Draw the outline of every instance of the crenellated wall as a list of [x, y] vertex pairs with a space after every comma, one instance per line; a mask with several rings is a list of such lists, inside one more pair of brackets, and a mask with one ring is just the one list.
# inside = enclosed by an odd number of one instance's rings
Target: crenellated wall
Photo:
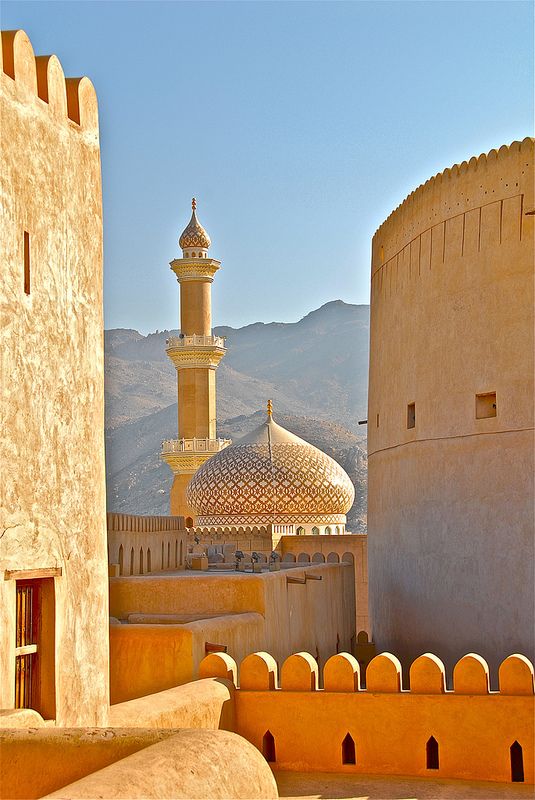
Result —
[[200, 663], [200, 678], [217, 677], [232, 681], [235, 686], [235, 730], [256, 746], [278, 770], [392, 774], [509, 782], [515, 765], [515, 779], [519, 780], [518, 767], [521, 760], [524, 782], [532, 783], [534, 778], [534, 667], [523, 655], [512, 655], [503, 661], [499, 670], [499, 692], [489, 692], [489, 665], [478, 655], [471, 653], [459, 660], [453, 669], [453, 691], [446, 691], [446, 669], [435, 655], [426, 653], [413, 662], [410, 669], [410, 689], [403, 689], [400, 661], [388, 652], [375, 657], [367, 667], [365, 689], [361, 687], [358, 661], [345, 652], [332, 656], [323, 667], [323, 690], [318, 690], [319, 672], [316, 660], [307, 652], [294, 653], [282, 664], [279, 681], [276, 661], [269, 653], [259, 652], [246, 657], [239, 667], [227, 654], [211, 653]]
[[187, 546], [187, 540], [183, 517], [161, 516], [145, 516], [107, 513], [108, 546], [108, 559], [110, 566], [118, 576], [148, 574], [154, 572], [184, 568]]
[[534, 469], [534, 246], [533, 139], [524, 139], [446, 170], [415, 190], [375, 232], [372, 249], [370, 357], [368, 425], [368, 517], [371, 632], [379, 647], [396, 652], [405, 666], [422, 651], [436, 652], [449, 666], [472, 646], [489, 661], [494, 677], [498, 664], [509, 652], [521, 652], [535, 658], [534, 531], [535, 522]]
[[0, 630], [0, 707], [13, 708], [15, 701], [16, 583], [31, 579], [43, 623], [35, 637], [34, 675], [40, 670], [39, 706], [45, 716], [62, 725], [106, 725], [108, 706], [108, 603], [105, 505], [101, 178], [97, 97], [88, 78], [66, 78], [56, 56], [36, 56], [24, 31], [2, 32], [2, 67], [0, 74], [2, 137], [0, 177], [2, 261], [2, 321], [0, 339], [2, 358], [0, 455], [3, 467], [0, 485]]

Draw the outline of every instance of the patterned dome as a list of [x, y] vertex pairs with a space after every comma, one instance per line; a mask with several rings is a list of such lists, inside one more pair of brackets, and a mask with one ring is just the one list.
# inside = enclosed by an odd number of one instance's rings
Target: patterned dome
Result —
[[268, 415], [268, 419], [247, 436], [213, 456], [195, 473], [187, 488], [187, 502], [198, 515], [198, 524], [209, 525], [234, 524], [265, 524], [274, 520], [288, 522], [345, 522], [345, 515], [354, 502], [354, 487], [348, 476], [338, 463], [324, 453], [280, 426]]
[[196, 201], [194, 197], [192, 200], [192, 215], [189, 223], [182, 233], [179, 240], [179, 245], [182, 250], [189, 248], [200, 248], [207, 249], [211, 246], [211, 241], [206, 231], [198, 221], [196, 214]]

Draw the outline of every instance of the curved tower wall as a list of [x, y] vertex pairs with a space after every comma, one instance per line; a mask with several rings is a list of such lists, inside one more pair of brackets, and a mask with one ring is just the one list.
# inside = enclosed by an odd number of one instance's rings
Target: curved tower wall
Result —
[[[411, 659], [426, 651], [437, 653], [450, 664], [468, 651], [480, 652], [493, 666], [513, 651], [534, 658], [534, 447], [533, 422], [534, 341], [533, 140], [526, 139], [451, 168], [417, 189], [392, 213], [375, 234], [372, 247], [371, 332], [368, 426], [369, 466], [368, 523], [371, 624], [377, 645]], [[414, 427], [409, 427], [410, 405], [414, 404]]]

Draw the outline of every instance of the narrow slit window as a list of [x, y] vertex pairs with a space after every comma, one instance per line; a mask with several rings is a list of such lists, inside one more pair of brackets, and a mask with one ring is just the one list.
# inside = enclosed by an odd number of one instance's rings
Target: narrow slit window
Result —
[[407, 428], [410, 429], [415, 428], [416, 419], [415, 410], [415, 403], [408, 403], [407, 410]]
[[342, 743], [342, 764], [356, 764], [356, 752], [355, 743], [353, 739], [348, 732]]
[[438, 742], [432, 735], [427, 742], [426, 747], [426, 765], [427, 769], [439, 770], [439, 753]]
[[377, 428], [379, 427], [380, 417], [378, 412], [376, 415], [376, 426]]
[[511, 774], [511, 782], [524, 782], [523, 750], [520, 744], [516, 741], [510, 746]]
[[29, 232], [25, 231], [24, 232], [24, 290], [25, 294], [29, 295], [31, 290], [31, 275], [30, 271], [31, 267], [30, 260], [30, 239]]
[[262, 748], [262, 752], [265, 758], [268, 763], [274, 763], [276, 759], [275, 741], [273, 736], [269, 730], [263, 735]]
[[488, 418], [497, 416], [496, 392], [476, 394], [476, 418], [479, 419]]

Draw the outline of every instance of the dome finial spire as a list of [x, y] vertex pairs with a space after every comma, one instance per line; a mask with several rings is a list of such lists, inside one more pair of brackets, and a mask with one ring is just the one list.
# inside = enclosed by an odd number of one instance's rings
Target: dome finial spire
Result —
[[267, 413], [268, 419], [271, 419], [272, 418], [273, 408], [272, 400], [270, 399], [268, 399], [267, 406]]
[[[196, 216], [196, 212], [197, 202], [194, 196], [191, 201], [192, 213], [190, 221], [182, 233], [179, 240], [179, 245], [183, 251], [193, 249], [192, 257], [205, 257], [207, 251], [211, 244], [210, 239], [206, 231], [199, 222]], [[203, 253], [197, 252], [198, 247], [202, 249]]]

